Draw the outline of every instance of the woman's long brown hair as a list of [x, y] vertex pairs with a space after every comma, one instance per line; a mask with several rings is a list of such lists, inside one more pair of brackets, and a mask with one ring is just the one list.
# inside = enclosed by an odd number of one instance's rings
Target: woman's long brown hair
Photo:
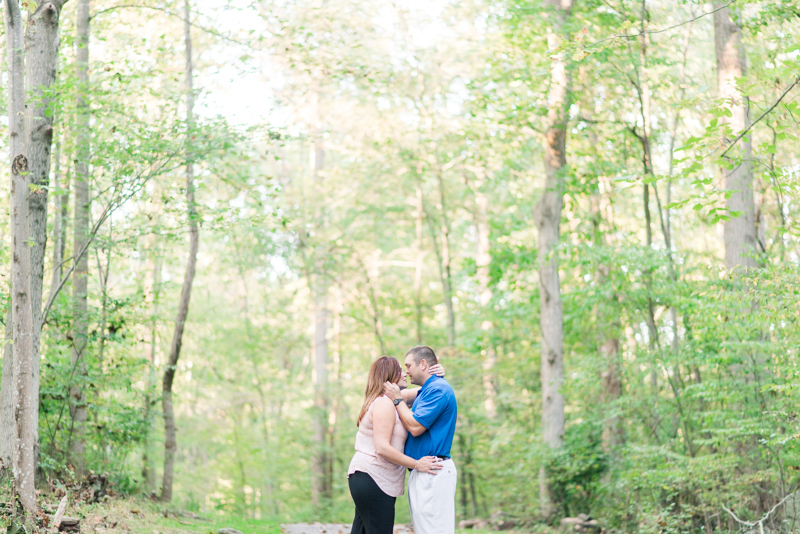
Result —
[[369, 409], [370, 405], [378, 398], [383, 395], [383, 384], [387, 381], [395, 383], [399, 381], [402, 373], [402, 369], [397, 359], [386, 356], [382, 356], [375, 361], [371, 366], [365, 391], [365, 400], [357, 420], [357, 426], [359, 426], [361, 421]]

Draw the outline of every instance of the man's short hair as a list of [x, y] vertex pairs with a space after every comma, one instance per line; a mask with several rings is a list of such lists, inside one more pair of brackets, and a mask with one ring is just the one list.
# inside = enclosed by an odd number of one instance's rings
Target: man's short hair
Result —
[[417, 346], [410, 349], [406, 354], [412, 356], [416, 364], [420, 364], [423, 359], [428, 363], [428, 367], [432, 367], [438, 363], [438, 360], [434, 352], [430, 347], [426, 346]]

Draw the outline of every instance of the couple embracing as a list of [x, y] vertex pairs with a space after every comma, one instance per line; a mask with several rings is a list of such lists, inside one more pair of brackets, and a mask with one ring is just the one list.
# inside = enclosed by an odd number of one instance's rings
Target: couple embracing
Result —
[[[455, 501], [457, 470], [450, 454], [457, 418], [457, 404], [453, 389], [443, 377], [444, 373], [433, 350], [424, 345], [409, 349], [404, 360], [405, 372], [395, 358], [384, 356], [375, 361], [370, 368], [364, 402], [357, 421], [358, 429], [355, 445], [356, 452], [348, 469], [349, 488], [356, 508], [351, 534], [392, 534], [395, 514], [395, 499], [404, 494], [405, 470], [409, 470], [408, 497], [415, 534], [453, 534], [455, 529]], [[421, 388], [413, 390], [406, 389], [407, 379]]]

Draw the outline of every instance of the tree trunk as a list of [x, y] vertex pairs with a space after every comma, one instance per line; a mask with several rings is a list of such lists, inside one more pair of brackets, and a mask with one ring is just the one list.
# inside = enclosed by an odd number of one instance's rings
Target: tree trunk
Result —
[[483, 374], [484, 406], [488, 419], [494, 419], [497, 413], [496, 402], [497, 392], [495, 384], [495, 367], [497, 360], [497, 354], [492, 338], [493, 323], [486, 317], [491, 313], [489, 306], [492, 296], [490, 273], [491, 253], [490, 246], [489, 203], [488, 198], [482, 190], [485, 180], [479, 180], [474, 186], [475, 204], [475, 211], [474, 215], [477, 237], [476, 263], [479, 299], [482, 315], [481, 329], [483, 333], [484, 340], [481, 354], [483, 358]]
[[13, 334], [11, 326], [12, 320], [11, 305], [6, 310], [5, 325], [5, 337], [2, 373], [0, 385], [0, 479], [11, 473], [13, 458], [13, 440], [16, 430], [13, 413], [12, 389], [14, 388], [13, 375], [13, 348], [11, 343]]
[[66, 226], [65, 207], [67, 200], [66, 192], [68, 187], [62, 189], [60, 167], [60, 145], [56, 143], [53, 156], [54, 162], [54, 171], [53, 176], [54, 180], [51, 189], [55, 193], [54, 200], [54, 208], [53, 237], [54, 241], [52, 261], [53, 263], [53, 269], [51, 281], [51, 287], [55, 287], [60, 282], [63, 271], [64, 251], [65, 250], [64, 243], [65, 238], [64, 231]]
[[176, 318], [176, 322], [169, 357], [163, 378], [162, 404], [165, 427], [165, 453], [161, 500], [169, 503], [172, 498], [175, 454], [177, 449], [175, 419], [172, 398], [172, 390], [177, 363], [180, 355], [183, 334], [188, 313], [192, 287], [195, 274], [197, 254], [199, 243], [199, 233], [195, 200], [191, 143], [193, 124], [193, 108], [194, 104], [192, 46], [189, 0], [184, 1], [184, 25], [186, 68], [187, 107], [186, 188], [187, 213], [190, 230], [190, 240], [189, 255]]
[[[752, 184], [752, 145], [750, 136], [745, 136], [740, 141], [733, 169], [722, 168], [726, 190], [734, 191], [727, 201], [727, 208], [732, 211], [740, 212], [740, 216], [732, 216], [724, 225], [725, 265], [728, 270], [741, 266], [746, 268], [756, 267], [757, 239], [754, 199]], [[735, 136], [749, 126], [749, 102], [736, 85], [736, 79], [746, 75], [746, 57], [745, 48], [742, 42], [742, 29], [731, 19], [729, 8], [725, 7], [714, 12], [714, 24], [719, 96], [724, 100], [732, 116], [721, 118], [730, 125], [731, 135]], [[715, 2], [715, 8], [721, 7], [723, 2]]]
[[[30, 295], [33, 318], [33, 388], [38, 400], [39, 383], [40, 341], [42, 326], [42, 302], [45, 254], [47, 235], [47, 215], [52, 142], [53, 138], [53, 114], [49, 109], [52, 99], [44, 96], [55, 82], [58, 54], [60, 13], [65, 0], [55, 0], [41, 3], [29, 14], [25, 32], [26, 84], [30, 92], [31, 103], [27, 106], [26, 119], [26, 152], [29, 162], [30, 182], [32, 186], [28, 201], [30, 238], [32, 245], [30, 253], [31, 259]], [[38, 402], [34, 402], [34, 420], [38, 421]], [[36, 445], [38, 458], [38, 423], [36, 431]]]
[[155, 246], [155, 234], [153, 234], [150, 250], [150, 258], [151, 286], [147, 296], [151, 300], [152, 314], [150, 322], [150, 344], [148, 352], [148, 367], [144, 398], [144, 417], [145, 427], [143, 439], [143, 459], [142, 472], [146, 489], [150, 494], [156, 491], [156, 478], [154, 461], [155, 457], [154, 444], [152, 438], [152, 434], [154, 423], [154, 406], [156, 395], [156, 366], [158, 303], [158, 297], [160, 286], [161, 258]]
[[455, 317], [453, 303], [453, 293], [451, 267], [451, 263], [450, 240], [449, 241], [450, 229], [447, 214], [447, 209], [444, 186], [444, 182], [441, 170], [437, 174], [442, 218], [441, 227], [442, 248], [441, 261], [441, 267], [444, 302], [447, 314], [447, 326], [448, 346], [451, 351], [454, 347], [456, 334]]
[[[90, 149], [88, 96], [89, 92], [88, 62], [89, 58], [90, 18], [90, 0], [79, 0], [77, 7], [77, 28], [78, 44], [76, 57], [78, 68], [79, 94], [76, 104], [78, 117], [77, 138], [78, 153], [76, 162], [74, 219], [73, 232], [73, 253], [77, 254], [85, 245], [89, 237], [89, 220], [90, 206], [89, 185], [90, 180], [89, 171]], [[79, 477], [83, 475], [85, 468], [85, 438], [87, 413], [85, 392], [83, 387], [86, 382], [87, 370], [85, 358], [88, 341], [87, 297], [88, 289], [88, 252], [77, 259], [73, 277], [73, 334], [71, 358], [75, 379], [70, 392], [70, 412], [73, 422], [70, 451], [70, 458]]]
[[447, 315], [447, 325], [448, 351], [454, 347], [455, 339], [455, 322], [449, 273], [449, 265], [450, 261], [449, 254], [448, 232], [446, 230], [448, 224], [444, 223], [440, 226], [441, 236], [443, 240], [442, 249], [440, 250], [437, 238], [437, 233], [434, 220], [430, 212], [425, 208], [424, 197], [421, 201], [425, 212], [425, 218], [428, 222], [433, 249], [436, 257], [442, 291], [443, 302], [445, 306]]
[[[562, 211], [566, 169], [566, 138], [571, 81], [562, 52], [552, 63], [551, 80], [548, 96], [548, 112], [544, 162], [545, 166], [545, 186], [541, 198], [535, 208], [534, 216], [538, 234], [541, 346], [542, 430], [544, 444], [552, 449], [560, 448], [563, 442], [564, 426], [564, 399], [561, 389], [563, 382], [563, 316], [558, 267], [559, 224]], [[551, 50], [559, 47], [571, 7], [571, 0], [545, 0], [545, 6], [549, 7], [554, 23], [548, 35], [548, 43]], [[549, 517], [555, 512], [545, 466], [540, 468], [540, 503], [542, 516]]]
[[13, 489], [27, 522], [32, 522], [36, 513], [36, 499], [34, 486], [35, 464], [35, 439], [38, 423], [34, 418], [38, 398], [33, 377], [34, 361], [33, 332], [34, 328], [31, 298], [31, 248], [29, 244], [28, 209], [29, 183], [28, 179], [29, 165], [25, 153], [25, 100], [23, 42], [23, 30], [20, 7], [16, 0], [6, 0], [4, 8], [7, 55], [9, 96], [8, 101], [9, 125], [9, 145], [11, 192], [10, 207], [11, 217], [10, 224], [12, 237], [11, 296], [13, 386], [11, 392], [13, 418], [12, 469], [14, 480]]
[[[315, 305], [315, 330], [313, 347], [315, 380], [314, 385], [314, 394], [315, 404], [313, 422], [313, 434], [314, 446], [312, 462], [312, 503], [316, 508], [329, 506], [332, 495], [328, 482], [329, 464], [331, 460], [327, 442], [328, 438], [329, 397], [328, 392], [328, 344], [327, 333], [329, 313], [327, 292], [328, 287], [324, 263], [321, 257], [322, 251], [316, 251], [316, 280], [314, 285]], [[324, 166], [324, 149], [319, 138], [315, 142], [314, 173], [315, 181], [320, 181], [320, 172]]]
[[415, 216], [416, 222], [416, 254], [415, 269], [414, 288], [416, 335], [417, 345], [423, 345], [423, 317], [422, 294], [422, 273], [424, 264], [423, 237], [423, 200], [422, 191], [419, 186], [416, 191], [417, 195], [417, 203]]

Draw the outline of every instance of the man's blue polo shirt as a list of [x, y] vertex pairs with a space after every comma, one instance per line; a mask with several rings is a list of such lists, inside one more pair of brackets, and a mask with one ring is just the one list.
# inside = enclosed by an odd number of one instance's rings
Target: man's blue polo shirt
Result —
[[457, 421], [457, 403], [453, 389], [445, 379], [432, 375], [419, 390], [412, 407], [413, 415], [417, 422], [428, 429], [419, 436], [415, 437], [409, 433], [405, 446], [405, 454], [417, 460], [425, 456], [450, 456], [451, 449]]

